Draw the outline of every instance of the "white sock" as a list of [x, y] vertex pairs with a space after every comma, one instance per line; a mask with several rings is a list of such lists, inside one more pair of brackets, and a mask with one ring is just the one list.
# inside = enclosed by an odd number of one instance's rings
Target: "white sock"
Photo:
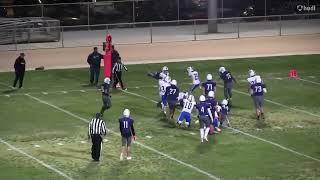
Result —
[[200, 128], [200, 135], [202, 141], [204, 137], [204, 129], [202, 128]]
[[210, 130], [210, 128], [206, 128], [205, 131], [204, 138], [207, 139], [208, 134]]

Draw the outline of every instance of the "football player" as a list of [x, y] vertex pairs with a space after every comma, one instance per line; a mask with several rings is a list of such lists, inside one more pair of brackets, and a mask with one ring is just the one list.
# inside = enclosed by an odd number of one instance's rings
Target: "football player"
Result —
[[104, 80], [104, 82], [101, 86], [102, 98], [103, 105], [100, 111], [100, 114], [103, 116], [104, 111], [110, 108], [111, 106], [110, 93], [109, 88], [110, 90], [110, 80], [111, 82], [110, 78], [106, 77]]
[[161, 71], [148, 72], [147, 75], [154, 78], [158, 80], [161, 79], [163, 79], [167, 76], [169, 76], [168, 68], [167, 66], [163, 66]]
[[237, 83], [235, 79], [230, 72], [225, 69], [225, 67], [220, 67], [219, 70], [220, 78], [223, 80], [224, 84], [224, 93], [225, 99], [227, 99], [229, 103], [230, 105], [231, 103], [232, 98], [232, 94], [233, 82]]
[[262, 78], [258, 75], [256, 75], [255, 71], [251, 69], [248, 71], [248, 74], [249, 78], [248, 76], [247, 80], [249, 84], [249, 91], [251, 89], [251, 85], [256, 83], [256, 79], [259, 78], [261, 79]]
[[168, 75], [169, 77], [169, 70], [167, 66], [164, 66], [162, 69], [162, 70], [159, 75], [159, 77], [163, 79], [167, 77]]
[[216, 83], [213, 79], [211, 74], [207, 74], [206, 79], [207, 81], [202, 83], [203, 94], [207, 97], [209, 92], [212, 91], [216, 92]]
[[195, 107], [197, 108], [198, 112], [198, 116], [200, 123], [200, 131], [201, 143], [204, 140], [208, 141], [207, 137], [210, 129], [210, 119], [213, 119], [212, 114], [210, 108], [210, 106], [207, 102], [206, 104], [206, 100], [205, 96], [201, 95], [199, 98], [199, 102], [200, 101]]
[[195, 99], [194, 101], [194, 96], [190, 94], [187, 98], [183, 99], [184, 105], [177, 122], [177, 123], [180, 127], [183, 122], [185, 119], [185, 122], [186, 126], [190, 128], [191, 126], [191, 114], [195, 104], [196, 104]]
[[196, 88], [200, 86], [200, 81], [198, 72], [193, 69], [192, 67], [189, 67], [187, 68], [188, 76], [190, 76], [192, 80], [192, 86], [190, 92], [192, 93]]
[[258, 120], [260, 120], [260, 116], [263, 120], [265, 117], [264, 118], [263, 102], [264, 98], [263, 97], [264, 93], [268, 92], [264, 83], [263, 84], [261, 78], [259, 77], [260, 78], [256, 78], [256, 83], [252, 85], [251, 86], [251, 93], [256, 110], [257, 121]]
[[217, 105], [218, 105], [215, 99], [214, 91], [209, 91], [208, 96], [206, 99], [206, 101], [210, 106], [211, 113], [213, 117], [211, 120], [210, 133], [211, 134], [213, 134], [214, 130], [215, 128], [218, 132], [222, 131], [219, 129], [220, 122], [219, 124], [219, 117], [216, 111], [217, 111]]
[[228, 114], [230, 110], [228, 106], [228, 102], [226, 99], [222, 100], [221, 105], [218, 112], [220, 112], [220, 121], [222, 126], [225, 121], [227, 122], [227, 126], [230, 126], [230, 122], [228, 118]]
[[170, 86], [171, 79], [168, 75], [165, 79], [160, 79], [159, 82], [159, 92], [161, 103], [161, 107], [164, 113], [165, 115], [166, 113], [167, 102], [165, 94], [166, 90], [167, 87]]
[[172, 120], [175, 112], [175, 107], [178, 101], [179, 92], [179, 88], [177, 86], [177, 82], [176, 80], [172, 80], [170, 86], [166, 87], [165, 96], [166, 96], [169, 107], [170, 113], [169, 115]]
[[122, 147], [121, 153], [120, 156], [120, 160], [123, 160], [125, 155], [126, 155], [127, 160], [131, 160], [132, 159], [130, 151], [131, 151], [131, 145], [132, 141], [136, 140], [135, 132], [133, 124], [134, 124], [134, 120], [130, 117], [130, 111], [129, 109], [125, 109], [123, 112], [123, 118], [122, 116], [119, 120], [119, 127], [121, 135]]

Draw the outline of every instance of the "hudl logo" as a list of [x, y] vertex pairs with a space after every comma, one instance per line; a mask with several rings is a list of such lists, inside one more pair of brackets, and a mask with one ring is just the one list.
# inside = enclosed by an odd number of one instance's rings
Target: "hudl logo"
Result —
[[297, 10], [301, 12], [302, 11], [315, 11], [316, 6], [315, 5], [309, 6], [301, 5], [297, 5]]

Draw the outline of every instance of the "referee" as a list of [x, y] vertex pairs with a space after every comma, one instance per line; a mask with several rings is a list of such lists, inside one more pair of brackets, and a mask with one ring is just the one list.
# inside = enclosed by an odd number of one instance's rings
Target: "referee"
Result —
[[95, 118], [93, 118], [89, 124], [88, 133], [89, 139], [91, 136], [92, 143], [91, 154], [93, 161], [97, 161], [98, 162], [100, 157], [100, 153], [102, 145], [102, 137], [106, 135], [106, 129], [104, 121], [101, 118], [101, 114], [99, 113], [97, 113]]
[[125, 89], [124, 88], [124, 87], [122, 79], [122, 72], [124, 68], [127, 72], [128, 71], [127, 67], [123, 64], [122, 65], [121, 59], [118, 59], [118, 60], [115, 64], [112, 70], [114, 82], [113, 83], [113, 88], [116, 88], [116, 86], [120, 81], [120, 85], [122, 90], [127, 90]]

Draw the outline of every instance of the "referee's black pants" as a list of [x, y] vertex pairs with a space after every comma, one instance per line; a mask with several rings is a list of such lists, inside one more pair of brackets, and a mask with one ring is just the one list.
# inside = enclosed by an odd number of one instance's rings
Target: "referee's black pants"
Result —
[[91, 135], [92, 144], [91, 153], [92, 159], [96, 161], [99, 161], [101, 148], [102, 139], [101, 135], [97, 134], [92, 134], [94, 135]]
[[14, 86], [15, 88], [18, 81], [19, 79], [19, 87], [20, 89], [23, 85], [23, 83], [25, 71], [15, 71], [15, 79], [13, 84], [13, 88]]
[[114, 79], [113, 88], [116, 88], [116, 86], [120, 81], [120, 85], [123, 90], [124, 88], [124, 87], [122, 79], [122, 72], [121, 71], [119, 72], [115, 72], [114, 75]]

